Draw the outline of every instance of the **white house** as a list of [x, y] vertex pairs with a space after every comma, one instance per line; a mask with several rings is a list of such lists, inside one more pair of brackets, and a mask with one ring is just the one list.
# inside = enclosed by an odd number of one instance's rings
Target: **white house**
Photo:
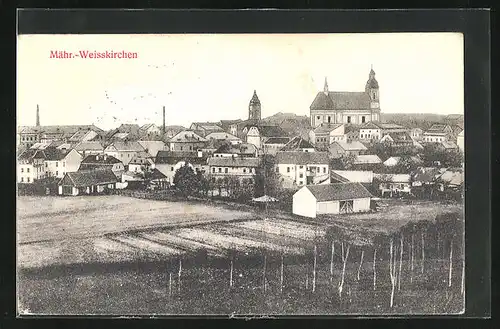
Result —
[[329, 158], [327, 152], [312, 152], [290, 151], [284, 151], [276, 153], [275, 164], [275, 169], [283, 178], [282, 183], [284, 187], [298, 187], [311, 184], [329, 183]]
[[134, 157], [129, 163], [128, 167], [128, 171], [136, 173], [141, 173], [155, 169], [155, 164], [154, 157], [152, 156], [148, 153], [144, 151], [139, 153], [134, 156]]
[[372, 196], [366, 188], [359, 183], [338, 183], [323, 185], [316, 185], [304, 186], [293, 195], [292, 213], [297, 215], [311, 218], [315, 218], [319, 215], [324, 214], [338, 214], [345, 213], [366, 212], [370, 211], [370, 205]]
[[200, 152], [179, 152], [163, 151], [159, 151], [156, 156], [155, 161], [154, 167], [159, 171], [166, 177], [166, 181], [173, 186], [173, 181], [175, 174], [179, 168], [187, 164], [189, 166], [196, 172], [199, 172], [203, 174], [208, 173], [208, 168], [207, 157]]
[[44, 165], [45, 177], [52, 177], [63, 178], [66, 172], [73, 172], [77, 171], [82, 161], [82, 157], [77, 151], [73, 149], [69, 150], [59, 150], [59, 149], [50, 147], [43, 150], [45, 154]]
[[101, 194], [105, 192], [116, 188], [117, 178], [111, 170], [87, 170], [89, 171], [67, 172], [58, 184], [58, 195], [66, 195], [73, 196], [85, 194]]
[[42, 150], [32, 149], [27, 149], [19, 155], [18, 160], [17, 182], [22, 183], [32, 183], [36, 180], [45, 177], [44, 164], [45, 155]]
[[234, 145], [242, 143], [242, 140], [236, 136], [232, 134], [228, 133], [224, 131], [218, 131], [216, 132], [212, 132], [205, 136], [205, 137], [208, 141], [212, 140], [223, 141], [227, 141]]
[[108, 155], [112, 156], [121, 161], [124, 165], [128, 165], [129, 162], [133, 159], [135, 155], [142, 151], [145, 151], [144, 147], [136, 141], [128, 142], [120, 142], [116, 141], [111, 144], [105, 148], [104, 153]]
[[389, 132], [402, 132], [408, 130], [404, 127], [396, 124], [375, 122], [368, 122], [359, 127], [359, 139], [363, 141], [378, 141]]
[[372, 183], [374, 175], [373, 171], [361, 171], [341, 170], [332, 170], [331, 175], [332, 177], [332, 181], [334, 179], [339, 181], [340, 182], [349, 181], [347, 182], [366, 183]]
[[383, 198], [387, 193], [391, 198], [395, 193], [396, 195], [403, 194], [411, 194], [411, 174], [377, 174], [375, 177], [380, 181], [379, 186], [379, 190]]
[[309, 139], [313, 145], [321, 149], [325, 149], [332, 143], [336, 141], [346, 141], [345, 129], [345, 125], [337, 123], [338, 124], [330, 123], [322, 123], [317, 127], [309, 132]]
[[428, 143], [453, 141], [453, 130], [451, 126], [444, 124], [433, 124], [428, 130], [424, 132], [423, 137], [423, 141]]
[[260, 162], [260, 158], [228, 157], [209, 157], [208, 161], [210, 177], [214, 182], [218, 179], [222, 179], [232, 177], [237, 178], [242, 183], [254, 183], [254, 177]]
[[136, 142], [139, 143], [144, 149], [149, 154], [154, 157], [157, 155], [158, 151], [164, 151], [166, 147], [164, 142], [162, 141], [148, 140], [140, 140]]

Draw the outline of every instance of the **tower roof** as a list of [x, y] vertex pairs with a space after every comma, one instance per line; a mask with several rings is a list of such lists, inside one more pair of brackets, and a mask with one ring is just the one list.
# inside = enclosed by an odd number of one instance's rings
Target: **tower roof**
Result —
[[260, 101], [256, 93], [256, 91], [255, 89], [252, 97], [250, 101], [250, 104], [259, 104], [260, 106]]
[[369, 74], [369, 78], [366, 84], [366, 89], [378, 89], [379, 87], [378, 83], [375, 77], [375, 71], [373, 70], [373, 66], [372, 66]]

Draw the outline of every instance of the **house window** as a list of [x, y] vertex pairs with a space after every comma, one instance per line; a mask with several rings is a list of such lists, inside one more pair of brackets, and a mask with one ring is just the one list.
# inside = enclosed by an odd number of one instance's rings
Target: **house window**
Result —
[[225, 173], [228, 173], [228, 168], [225, 168]]
[[59, 162], [56, 162], [56, 167], [58, 167]]
[[63, 162], [63, 167], [65, 167], [65, 162]]
[[279, 167], [276, 167], [276, 172], [279, 173]]
[[243, 173], [246, 173], [246, 168], [243, 168]]
[[58, 176], [58, 171], [56, 171], [56, 176]]
[[290, 167], [287, 167], [287, 173], [290, 173]]
[[218, 172], [221, 173], [222, 172], [222, 168], [218, 168]]
[[212, 168], [212, 173], [215, 173], [216, 169], [214, 168]]
[[25, 172], [24, 171], [23, 167], [22, 169], [21, 167], [21, 173]]
[[24, 182], [24, 178], [22, 176], [21, 178], [21, 182]]
[[331, 122], [331, 118], [332, 117], [328, 116], [327, 121], [329, 124]]
[[183, 149], [183, 147], [181, 145], [180, 148], [181, 152]]
[[351, 123], [351, 117], [349, 116], [347, 116], [347, 123]]
[[27, 173], [31, 172], [30, 171], [30, 168], [27, 168]]
[[317, 120], [320, 120], [320, 116], [317, 116]]
[[323, 167], [323, 173], [326, 173], [326, 167]]
[[299, 176], [299, 178], [303, 178], [303, 174], [301, 173]]
[[303, 181], [299, 181], [298, 185], [303, 185]]
[[130, 154], [128, 154], [128, 158], [130, 158]]
[[303, 168], [302, 164], [301, 166], [299, 166], [300, 169], [304, 169]]
[[365, 116], [362, 116], [361, 121], [363, 123], [365, 123]]
[[30, 177], [27, 177], [27, 181], [29, 184], [30, 180]]

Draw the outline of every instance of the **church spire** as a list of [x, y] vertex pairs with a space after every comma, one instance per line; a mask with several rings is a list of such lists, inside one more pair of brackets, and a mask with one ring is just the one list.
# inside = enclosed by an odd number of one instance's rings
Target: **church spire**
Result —
[[329, 89], [328, 91], [328, 86], [327, 77], [325, 77], [324, 86], [324, 91], [325, 95], [328, 95]]

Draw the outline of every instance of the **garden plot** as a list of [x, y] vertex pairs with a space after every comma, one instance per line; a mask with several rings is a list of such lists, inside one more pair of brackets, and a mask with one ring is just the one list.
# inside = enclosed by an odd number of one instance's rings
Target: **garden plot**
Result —
[[182, 238], [175, 235], [164, 232], [158, 232], [154, 233], [142, 233], [138, 235], [144, 238], [164, 244], [169, 244], [184, 250], [189, 251], [194, 251], [202, 249], [207, 250], [208, 254], [214, 256], [223, 256], [223, 254], [219, 248], [192, 240], [186, 238]]
[[134, 260], [134, 256], [136, 253], [136, 249], [120, 242], [116, 241], [106, 238], [95, 238], [94, 241], [94, 250], [98, 255], [100, 260], [105, 261], [113, 261], [117, 262], [122, 261], [127, 261]]
[[51, 243], [40, 243], [38, 244], [34, 244], [18, 245], [17, 250], [17, 263], [19, 267], [26, 268], [31, 268], [43, 266], [52, 262], [59, 257], [60, 253], [60, 249], [55, 244]]
[[232, 226], [245, 228], [278, 235], [291, 237], [292, 238], [306, 240], [314, 240], [325, 235], [325, 230], [322, 228], [310, 225], [291, 222], [280, 220], [273, 220], [269, 221], [259, 220], [251, 221], [231, 224]]
[[260, 241], [237, 237], [232, 236], [201, 229], [193, 229], [182, 229], [176, 230], [174, 234], [180, 237], [194, 240], [228, 250], [234, 249], [245, 252], [251, 252], [257, 249], [265, 249], [290, 253], [300, 254], [304, 252], [301, 248], [288, 247], [284, 248], [281, 246], [270, 242]]
[[183, 253], [183, 250], [176, 249], [148, 240], [137, 237], [131, 236], [114, 236], [113, 239], [141, 250], [149, 252], [154, 254], [166, 256], [178, 255]]

